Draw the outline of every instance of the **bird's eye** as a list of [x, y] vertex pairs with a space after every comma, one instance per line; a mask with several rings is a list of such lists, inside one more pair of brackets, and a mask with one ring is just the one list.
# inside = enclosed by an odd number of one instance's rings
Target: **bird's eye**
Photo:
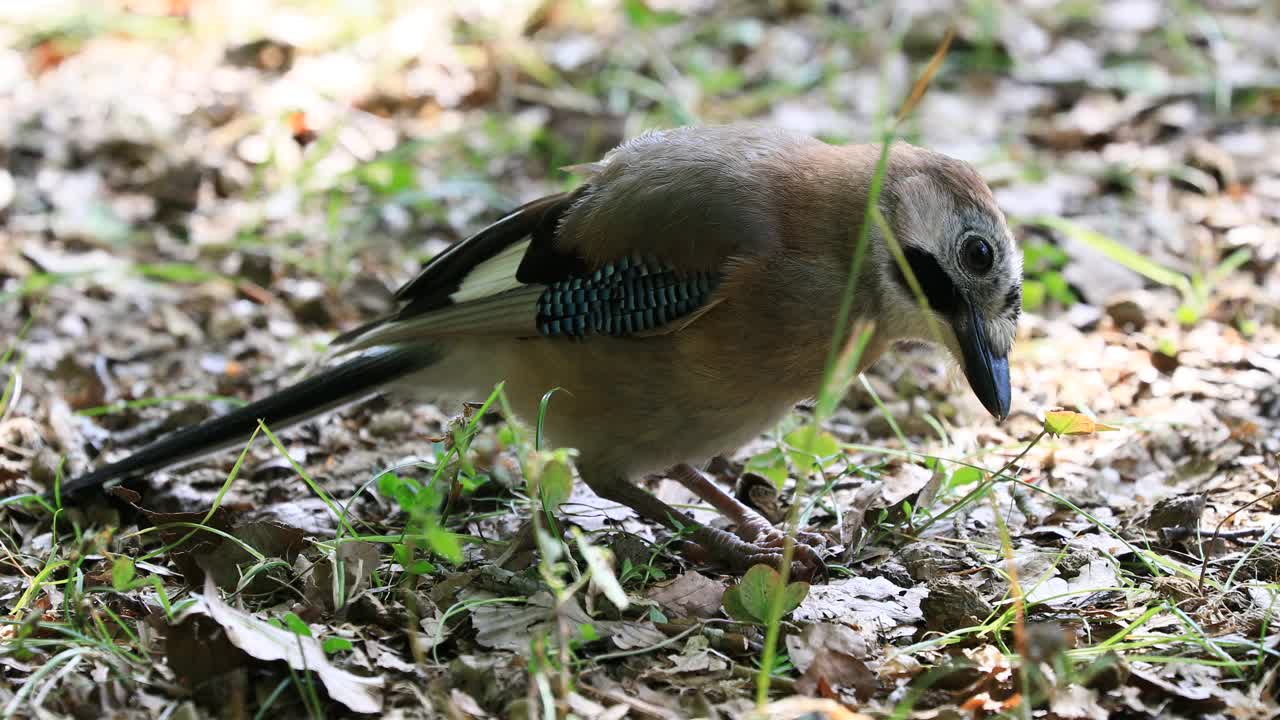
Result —
[[970, 233], [965, 236], [962, 243], [960, 254], [965, 268], [974, 274], [984, 274], [992, 267], [994, 260], [994, 252], [988, 241], [979, 235]]

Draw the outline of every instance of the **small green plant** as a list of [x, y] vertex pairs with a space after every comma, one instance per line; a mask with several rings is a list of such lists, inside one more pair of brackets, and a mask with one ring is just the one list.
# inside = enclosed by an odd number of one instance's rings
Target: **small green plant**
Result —
[[156, 594], [157, 599], [168, 617], [173, 617], [173, 605], [161, 579], [155, 575], [151, 575], [145, 578], [139, 578], [136, 573], [137, 569], [133, 559], [123, 556], [117, 556], [113, 561], [111, 571], [111, 579], [112, 589], [118, 592], [126, 592], [150, 585]]
[[619, 574], [619, 583], [639, 588], [643, 588], [651, 582], [660, 582], [668, 578], [667, 572], [656, 564], [656, 560], [669, 544], [676, 542], [674, 538], [655, 548], [644, 564], [634, 563], [631, 558], [623, 558]]
[[1232, 253], [1206, 272], [1202, 273], [1198, 272], [1192, 274], [1188, 279], [1188, 287], [1179, 289], [1183, 291], [1183, 302], [1174, 315], [1182, 325], [1190, 326], [1198, 322], [1208, 310], [1215, 287], [1230, 274], [1248, 262], [1251, 257], [1250, 251], [1242, 248]]
[[[798, 673], [797, 669], [786, 652], [780, 652], [775, 658], [772, 666], [769, 670], [769, 674], [774, 678], [784, 678], [793, 677]], [[754, 663], [758, 673], [762, 668], [758, 660]]]
[[623, 10], [628, 23], [634, 27], [641, 30], [671, 25], [680, 22], [684, 17], [678, 13], [670, 10], [656, 10], [651, 8], [648, 3], [643, 0], [623, 0]]
[[1225, 278], [1250, 260], [1252, 254], [1246, 249], [1237, 250], [1207, 270], [1197, 271], [1187, 275], [1161, 265], [1110, 237], [1061, 217], [1051, 216], [1040, 216], [1027, 220], [1027, 224], [1043, 226], [1057, 231], [1095, 250], [1153, 282], [1176, 289], [1182, 297], [1182, 302], [1175, 314], [1177, 321], [1185, 326], [1194, 325], [1202, 319], [1209, 307], [1215, 287]]
[[[266, 620], [270, 624], [304, 638], [315, 638], [310, 626], [296, 614], [292, 612], [288, 612], [283, 615], [283, 619], [273, 618]], [[335, 635], [328, 635], [321, 643], [322, 650], [327, 654], [333, 654], [353, 649], [353, 643], [346, 638]]]
[[[443, 495], [434, 484], [424, 485], [415, 479], [388, 473], [378, 479], [379, 492], [385, 497], [391, 498], [409, 518], [404, 530], [406, 535], [425, 536], [432, 551], [452, 562], [461, 562], [461, 553], [456, 540], [440, 526], [439, 518]], [[429, 573], [435, 570], [435, 565], [423, 558], [417, 558], [408, 545], [395, 542], [392, 546], [394, 559], [409, 572], [419, 574]]]
[[769, 480], [780, 490], [792, 473], [807, 473], [832, 467], [843, 454], [839, 441], [829, 432], [814, 429], [813, 425], [804, 425], [791, 430], [782, 437], [778, 446], [760, 453], [749, 459], [745, 465], [745, 471], [756, 473]]
[[1062, 274], [1068, 260], [1067, 253], [1057, 246], [1043, 241], [1035, 241], [1023, 245], [1024, 280], [1023, 285], [1023, 308], [1029, 311], [1038, 311], [1050, 300], [1064, 307], [1069, 307], [1079, 301]]
[[766, 565], [755, 565], [745, 574], [740, 582], [726, 591], [722, 599], [723, 607], [729, 616], [741, 622], [760, 625], [769, 624], [771, 605], [775, 602], [780, 603], [781, 611], [780, 616], [788, 614], [799, 606], [807, 595], [810, 587], [806, 582], [786, 582], [777, 570]]
[[571, 528], [573, 547], [564, 540], [565, 533], [556, 516], [556, 511], [573, 494], [573, 450], [565, 448], [543, 449], [543, 430], [552, 400], [559, 388], [548, 390], [541, 399], [532, 438], [527, 438], [499, 387], [494, 393], [509, 421], [503, 437], [515, 449], [526, 483], [525, 495], [538, 554], [538, 574], [554, 599], [551, 610], [554, 632], [536, 635], [530, 644], [528, 670], [531, 687], [536, 688], [536, 701], [549, 717], [573, 692], [575, 679], [572, 671], [580, 645], [599, 639], [598, 631], [589, 623], [576, 622], [570, 615], [575, 596], [590, 585], [620, 610], [628, 609], [629, 601], [614, 568], [614, 557], [610, 549], [593, 544], [578, 528]]

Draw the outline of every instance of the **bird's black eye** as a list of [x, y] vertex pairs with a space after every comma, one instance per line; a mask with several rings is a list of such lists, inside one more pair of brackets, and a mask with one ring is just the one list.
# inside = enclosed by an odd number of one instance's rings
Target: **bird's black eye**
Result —
[[990, 270], [994, 261], [994, 252], [988, 241], [980, 235], [969, 233], [963, 238], [960, 253], [962, 261], [966, 269], [975, 274], [983, 274]]

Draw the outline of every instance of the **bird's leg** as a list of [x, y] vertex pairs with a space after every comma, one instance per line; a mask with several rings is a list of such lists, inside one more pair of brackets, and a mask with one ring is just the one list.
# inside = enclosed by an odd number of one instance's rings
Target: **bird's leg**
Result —
[[[698, 523], [655, 496], [626, 479], [587, 471], [582, 473], [583, 479], [598, 496], [628, 506], [646, 519], [660, 523], [672, 531], [687, 533], [687, 538], [697, 545], [701, 553], [732, 572], [742, 572], [757, 564], [764, 564], [778, 567], [783, 559], [780, 547], [768, 547], [742, 540], [730, 533]], [[809, 578], [823, 568], [819, 559], [818, 568], [800, 561], [793, 562], [791, 573], [794, 578]]]
[[[720, 488], [703, 473], [688, 464], [680, 464], [671, 469], [670, 476], [723, 515], [735, 526], [735, 532], [742, 540], [758, 546], [781, 549], [785, 540], [785, 535], [773, 526], [771, 522], [754, 510]], [[818, 552], [826, 546], [824, 537], [813, 533], [797, 532], [795, 551], [803, 563], [822, 565]]]

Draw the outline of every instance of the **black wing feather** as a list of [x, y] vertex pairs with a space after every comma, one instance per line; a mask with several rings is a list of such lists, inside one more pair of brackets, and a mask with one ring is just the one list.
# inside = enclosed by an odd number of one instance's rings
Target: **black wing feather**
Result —
[[427, 262], [415, 277], [396, 291], [394, 299], [404, 303], [398, 310], [340, 334], [331, 343], [336, 346], [345, 345], [386, 324], [406, 320], [454, 304], [450, 296], [457, 291], [474, 268], [512, 245], [527, 239], [533, 239], [517, 274], [517, 280], [527, 283], [550, 282], [586, 268], [581, 258], [554, 251], [554, 239], [561, 217], [586, 190], [584, 186], [573, 192], [547, 196], [527, 203], [471, 236], [453, 245]]
[[449, 304], [449, 295], [457, 291], [472, 269], [508, 247], [529, 237], [545, 236], [549, 246], [560, 218], [576, 199], [579, 191], [544, 197], [526, 204], [463, 241], [453, 245], [427, 263], [416, 277], [400, 288], [395, 295], [395, 299], [418, 306], [422, 312]]
[[337, 337], [335, 344], [347, 343], [380, 326], [408, 321], [453, 305], [451, 295], [460, 289], [473, 269], [509, 247], [526, 239], [530, 242], [517, 269], [515, 279], [525, 285], [546, 286], [533, 311], [538, 332], [545, 337], [583, 338], [594, 334], [621, 337], [652, 333], [701, 309], [710, 299], [722, 279], [719, 271], [679, 272], [656, 258], [639, 252], [595, 266], [556, 240], [564, 216], [592, 187], [585, 185], [572, 192], [548, 196], [525, 205], [437, 256], [411, 281], [397, 291], [395, 298], [405, 303], [398, 311]]

